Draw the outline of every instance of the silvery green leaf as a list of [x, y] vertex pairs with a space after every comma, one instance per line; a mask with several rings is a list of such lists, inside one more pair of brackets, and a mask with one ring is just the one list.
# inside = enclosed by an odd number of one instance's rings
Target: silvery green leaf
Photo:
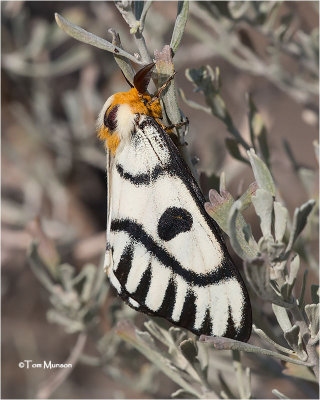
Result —
[[273, 196], [275, 196], [275, 187], [273, 179], [269, 170], [265, 163], [256, 155], [254, 149], [251, 149], [247, 151], [249, 158], [253, 171], [256, 180], [258, 185], [261, 189], [265, 189], [267, 191]]
[[252, 202], [255, 208], [256, 212], [260, 219], [260, 224], [261, 230], [263, 234], [268, 239], [271, 235], [272, 214], [273, 210], [273, 198], [271, 194], [267, 191], [263, 189], [257, 189], [256, 194], [252, 198]]
[[56, 323], [62, 326], [63, 326], [67, 333], [72, 333], [84, 331], [85, 327], [82, 321], [80, 320], [72, 319], [55, 310], [52, 309], [47, 312], [47, 320], [50, 322]]
[[193, 395], [193, 394], [187, 391], [182, 389], [178, 389], [178, 390], [171, 394], [171, 398], [186, 399], [191, 399]]
[[133, 1], [133, 9], [134, 15], [136, 19], [136, 20], [140, 20], [141, 16], [144, 6], [145, 1]]
[[163, 353], [156, 347], [152, 338], [149, 333], [138, 331], [131, 321], [122, 321], [117, 324], [116, 330], [116, 334], [136, 348], [141, 353], [152, 363], [158, 367], [164, 374], [186, 391], [192, 393], [192, 398], [201, 398], [200, 394], [182, 377], [180, 372], [172, 363], [169, 358], [165, 357]]
[[[133, 80], [135, 73], [135, 72], [130, 61], [125, 58], [125, 57], [117, 55], [118, 54], [114, 53], [114, 58], [119, 67], [123, 73], [126, 79], [132, 84], [133, 84]], [[123, 48], [122, 47], [119, 34], [113, 29], [109, 29], [108, 32], [111, 33], [112, 37], [112, 44], [119, 47], [119, 48]]]
[[269, 160], [270, 156], [269, 149], [267, 141], [267, 133], [265, 125], [261, 116], [256, 107], [250, 94], [248, 95], [249, 111], [249, 122], [250, 134], [253, 147], [255, 147], [255, 139], [257, 139], [259, 144], [259, 148], [265, 162], [268, 167], [269, 165]]
[[75, 272], [74, 268], [69, 264], [65, 263], [63, 264], [62, 264], [57, 267], [58, 271], [58, 275], [64, 289], [64, 290], [68, 291], [72, 290], [72, 285], [73, 287], [72, 280]]
[[244, 270], [246, 278], [250, 285], [258, 296], [264, 300], [269, 301], [280, 306], [287, 307], [291, 305], [284, 301], [275, 293], [275, 292], [270, 283], [270, 266], [266, 265], [264, 260], [260, 258], [256, 258], [251, 260], [246, 260], [244, 263]]
[[299, 255], [295, 255], [293, 259], [291, 260], [290, 264], [290, 268], [289, 275], [286, 276], [286, 282], [281, 287], [281, 293], [284, 299], [288, 301], [290, 300], [293, 287], [294, 287], [296, 279], [300, 266], [300, 259]]
[[305, 306], [305, 311], [307, 315], [309, 322], [310, 322], [309, 327], [311, 334], [312, 337], [316, 337], [316, 336], [319, 332], [319, 304], [310, 304]]
[[306, 353], [303, 348], [301, 336], [300, 331], [300, 327], [297, 325], [293, 325], [292, 328], [284, 332], [284, 336], [287, 342], [293, 350], [294, 350], [301, 360], [306, 361], [308, 357]]
[[96, 278], [97, 267], [92, 264], [86, 264], [82, 269], [79, 275], [83, 273], [83, 284], [81, 292], [80, 297], [83, 302], [85, 302], [89, 301], [94, 283]]
[[274, 389], [273, 388], [272, 393], [275, 395], [280, 399], [288, 399], [290, 398], [286, 396], [282, 393], [276, 389]]
[[183, 101], [190, 107], [196, 109], [196, 110], [200, 110], [206, 112], [207, 114], [211, 114], [211, 109], [208, 107], [206, 107], [198, 103], [193, 100], [187, 99], [184, 92], [181, 88], [178, 88], [178, 92]]
[[181, 351], [186, 359], [193, 365], [196, 360], [198, 352], [197, 344], [196, 343], [193, 339], [189, 338], [190, 339], [185, 340], [181, 343], [179, 347], [180, 347]]
[[304, 304], [304, 298], [306, 286], [306, 282], [308, 273], [308, 269], [305, 269], [303, 277], [301, 290], [298, 302], [299, 306], [299, 307], [302, 311]]
[[178, 1], [178, 6], [177, 15], [173, 32], [170, 44], [170, 47], [173, 51], [175, 55], [183, 35], [188, 16], [189, 6], [189, 1]]
[[250, 2], [243, 2], [231, 1], [227, 3], [229, 11], [233, 19], [237, 19], [242, 17], [246, 15], [249, 10], [251, 6]]
[[243, 157], [240, 151], [238, 142], [235, 139], [231, 138], [226, 138], [225, 141], [225, 143], [230, 155], [237, 160], [238, 160], [247, 164], [249, 164], [248, 160]]
[[272, 237], [270, 237], [268, 243], [268, 252], [269, 256], [272, 261], [273, 262], [277, 262], [283, 259], [283, 257], [285, 250], [285, 245], [284, 243], [274, 242]]
[[258, 328], [253, 324], [253, 331], [265, 341], [269, 343], [273, 346], [278, 350], [287, 354], [293, 355], [294, 353], [294, 351], [280, 345], [274, 341], [269, 337], [267, 335], [263, 330]]
[[290, 252], [295, 241], [304, 228], [307, 222], [307, 219], [315, 204], [315, 200], [309, 200], [301, 206], [300, 207], [295, 209], [291, 231], [289, 242], [287, 246], [286, 252]]
[[281, 242], [284, 236], [286, 229], [287, 220], [288, 216], [288, 210], [280, 203], [275, 201], [274, 204], [274, 209], [275, 221], [274, 225], [276, 226], [274, 227], [275, 233], [275, 237], [276, 241]]
[[[229, 213], [231, 208], [234, 203], [234, 200], [230, 193], [223, 189], [225, 185], [223, 176], [225, 175], [221, 174], [220, 180], [220, 184], [221, 188], [219, 194], [216, 190], [212, 189], [209, 192], [209, 200], [211, 201], [204, 204], [205, 208], [208, 213], [218, 224], [223, 231], [229, 235], [228, 221]], [[239, 201], [241, 205], [241, 211], [244, 211], [251, 203], [252, 195], [255, 193], [257, 186], [254, 181], [248, 188], [244, 194], [240, 197]], [[244, 232], [246, 225], [245, 221], [240, 212], [239, 214], [239, 229]], [[247, 237], [248, 241], [251, 234], [251, 230], [247, 230], [248, 234], [244, 236]]]
[[222, 390], [220, 393], [221, 398], [226, 399], [236, 399], [237, 397], [232, 391], [230, 387], [229, 386], [229, 382], [227, 383], [222, 374], [219, 370], [218, 373], [218, 377]]
[[108, 51], [127, 58], [134, 62], [140, 64], [144, 63], [140, 61], [133, 56], [120, 48], [105, 40], [83, 29], [78, 26], [73, 24], [67, 20], [57, 13], [55, 13], [55, 18], [58, 25], [62, 30], [72, 37], [80, 41]]
[[28, 259], [31, 269], [37, 278], [41, 283], [50, 293], [54, 293], [56, 285], [55, 284], [51, 278], [48, 272], [47, 273], [48, 269], [46, 265], [40, 256], [38, 252], [38, 245], [36, 242], [32, 242], [28, 253]]
[[140, 18], [140, 32], [143, 32], [144, 28], [144, 25], [147, 13], [148, 13], [149, 9], [152, 4], [153, 0], [143, 1], [144, 4], [142, 12]]
[[288, 316], [287, 310], [283, 307], [275, 304], [272, 304], [272, 308], [275, 315], [280, 326], [284, 333], [285, 332], [290, 331], [292, 327], [292, 325]]
[[258, 187], [257, 183], [256, 182], [252, 182], [249, 186], [247, 190], [241, 196], [239, 200], [241, 203], [241, 212], [245, 211], [250, 205], [252, 202], [252, 196], [254, 196]]
[[242, 204], [239, 198], [232, 206], [229, 213], [228, 222], [228, 230], [230, 237], [230, 241], [232, 246], [234, 250], [243, 260], [252, 259], [256, 257], [258, 253], [258, 247], [252, 235], [250, 226], [246, 223], [240, 211]]
[[295, 281], [300, 267], [300, 258], [298, 254], [296, 254], [290, 263], [290, 270], [288, 279], [288, 283], [293, 286], [294, 286]]
[[217, 223], [223, 231], [229, 235], [228, 224], [228, 219], [229, 213], [234, 201], [230, 193], [226, 191], [221, 191], [220, 195], [215, 189], [210, 189], [209, 194], [209, 202], [205, 202], [204, 206], [207, 212]]
[[317, 285], [313, 284], [312, 286], [311, 284], [311, 296], [312, 302], [316, 304], [319, 303], [319, 285]]
[[208, 65], [207, 66], [203, 66], [197, 69], [189, 69], [189, 68], [185, 70], [185, 75], [187, 79], [195, 85], [198, 91], [203, 91], [205, 95], [207, 94], [208, 95], [217, 91], [217, 90], [214, 85], [215, 80], [215, 76], [214, 72], [211, 67]]

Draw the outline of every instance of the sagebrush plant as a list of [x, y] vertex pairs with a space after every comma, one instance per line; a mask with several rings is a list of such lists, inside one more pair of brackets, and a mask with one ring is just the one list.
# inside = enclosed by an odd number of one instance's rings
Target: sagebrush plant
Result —
[[[73, 360], [101, 367], [115, 379], [121, 380], [121, 372], [116, 365], [110, 367], [114, 355], [124, 341], [130, 344], [181, 388], [170, 395], [176, 398], [252, 398], [250, 369], [242, 353], [253, 353], [251, 365], [257, 360], [263, 364], [266, 357], [283, 362], [282, 372], [293, 379], [317, 382], [319, 375], [318, 343], [319, 339], [319, 286], [306, 284], [308, 267], [315, 269], [317, 264], [312, 255], [310, 241], [317, 233], [317, 204], [310, 182], [315, 179], [315, 174], [297, 163], [288, 142], [285, 147], [294, 169], [311, 199], [295, 209], [292, 218], [281, 197], [281, 191], [277, 184], [277, 177], [273, 176], [271, 151], [268, 145], [267, 129], [252, 97], [247, 95], [250, 138], [248, 142], [236, 127], [221, 94], [221, 71], [208, 66], [186, 70], [186, 77], [204, 97], [205, 107], [186, 97], [180, 88], [179, 95], [187, 104], [222, 121], [230, 134], [225, 142], [228, 153], [239, 162], [248, 164], [252, 169], [255, 180], [237, 200], [227, 190], [225, 173], [220, 173], [219, 188], [209, 190], [209, 201], [204, 205], [207, 211], [229, 238], [232, 248], [242, 260], [253, 309], [253, 338], [255, 345], [217, 337], [197, 337], [176, 327], [171, 327], [154, 317], [144, 324], [144, 330], [139, 330], [134, 323], [135, 311], [116, 305], [110, 311], [116, 325], [115, 331], [104, 333], [99, 324], [99, 311], [109, 289], [102, 267], [88, 264], [77, 274], [73, 266], [55, 261], [54, 267], [44, 260], [34, 243], [28, 255], [32, 269], [50, 295], [51, 308], [48, 312], [48, 320], [62, 325], [67, 333], [80, 333]], [[219, 33], [214, 38], [193, 20], [191, 25], [196, 37], [203, 41], [213, 54], [219, 54], [238, 67], [253, 73], [259, 73], [284, 90], [296, 100], [307, 104], [317, 91], [307, 77], [308, 73], [315, 83], [317, 72], [316, 32], [310, 37], [299, 35], [297, 40], [292, 39], [291, 19], [281, 16], [281, 24], [274, 30], [280, 3], [272, 2], [224, 2], [225, 5], [209, 2], [193, 4], [193, 13]], [[155, 58], [156, 70], [153, 80], [157, 88], [174, 72], [173, 60], [182, 38], [189, 11], [189, 1], [178, 2], [177, 16], [170, 44], [165, 45], [162, 51], [155, 51], [153, 58], [147, 48], [143, 33], [145, 20], [152, 2], [124, 1], [114, 1], [129, 27], [138, 51], [134, 56], [123, 49], [118, 33], [111, 29], [112, 43], [82, 29], [56, 14], [56, 20], [60, 28], [76, 39], [113, 53], [115, 60], [127, 79], [132, 82], [134, 72], [131, 62], [144, 66]], [[274, 57], [272, 65], [267, 65], [237, 39], [236, 23], [249, 23], [267, 37], [274, 52], [284, 52], [301, 60], [301, 67], [305, 68], [303, 78], [290, 81], [278, 59]], [[175, 84], [173, 80], [161, 99], [167, 125], [180, 123], [185, 118], [177, 103]], [[212, 349], [231, 350], [235, 375], [225, 378], [218, 356], [214, 366], [209, 366]], [[255, 239], [242, 213], [249, 207], [253, 207], [260, 222], [261, 236]], [[187, 127], [176, 128], [180, 151], [194, 173], [195, 169], [184, 141]], [[94, 335], [100, 357], [90, 357], [83, 352], [87, 334]], [[294, 290], [302, 258], [307, 265], [300, 294], [297, 298]], [[263, 302], [271, 304], [277, 328], [263, 314], [260, 307]], [[150, 393], [155, 370], [151, 368], [149, 378], [140, 387]], [[209, 374], [211, 368], [215, 368], [218, 377], [213, 383]], [[305, 292], [311, 292], [312, 304], [305, 304]], [[275, 388], [271, 391], [277, 398], [287, 398]], [[239, 390], [234, 392], [234, 376]], [[130, 381], [129, 384], [139, 387], [137, 382]], [[50, 393], [60, 384], [59, 380]]]

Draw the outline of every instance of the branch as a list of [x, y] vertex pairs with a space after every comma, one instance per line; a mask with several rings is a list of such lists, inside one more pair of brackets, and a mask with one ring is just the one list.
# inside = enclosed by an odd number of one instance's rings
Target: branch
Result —
[[50, 379], [43, 384], [38, 391], [35, 398], [41, 399], [45, 399], [49, 398], [56, 389], [65, 381], [72, 371], [77, 362], [78, 362], [84, 348], [87, 338], [87, 333], [81, 333], [78, 337], [77, 341], [70, 355], [64, 364], [72, 364], [72, 368], [66, 368], [62, 369]]
[[273, 357], [288, 362], [299, 365], [303, 365], [307, 367], [313, 367], [314, 364], [301, 361], [301, 360], [291, 358], [275, 352], [242, 342], [222, 337], [214, 337], [202, 335], [200, 337], [200, 341], [205, 343], [212, 344], [215, 349], [220, 350], [236, 350], [253, 353], [260, 354]]

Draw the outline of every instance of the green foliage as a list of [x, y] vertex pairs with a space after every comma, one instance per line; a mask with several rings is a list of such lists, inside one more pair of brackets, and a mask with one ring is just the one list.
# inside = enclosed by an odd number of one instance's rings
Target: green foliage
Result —
[[[138, 329], [132, 322], [136, 313], [120, 306], [112, 309], [112, 317], [117, 324], [115, 335], [100, 335], [98, 346], [101, 356], [93, 360], [83, 354], [83, 362], [101, 365], [112, 358], [111, 345], [117, 349], [124, 340], [180, 387], [172, 394], [172, 398], [252, 398], [251, 377], [243, 353], [253, 353], [252, 361], [257, 360], [267, 366], [266, 358], [282, 361], [285, 366], [284, 374], [307, 381], [315, 382], [318, 376], [318, 357], [316, 349], [319, 337], [318, 286], [308, 287], [305, 274], [300, 296], [295, 296], [297, 277], [301, 268], [301, 259], [310, 261], [310, 225], [316, 225], [316, 201], [312, 198], [296, 209], [292, 218], [279, 193], [279, 187], [272, 171], [272, 153], [269, 147], [267, 129], [251, 95], [247, 95], [250, 142], [245, 139], [235, 124], [221, 93], [222, 84], [219, 69], [208, 66], [186, 70], [186, 77], [202, 95], [206, 106], [187, 99], [180, 88], [179, 93], [188, 105], [219, 119], [232, 137], [226, 138], [226, 148], [233, 158], [251, 168], [255, 180], [236, 201], [226, 189], [222, 178], [220, 193], [211, 189], [205, 209], [229, 237], [232, 248], [243, 261], [245, 279], [251, 292], [254, 317], [253, 336], [255, 345], [223, 338], [203, 337], [199, 340], [192, 335], [174, 327], [168, 328], [156, 319], [151, 319], [143, 325], [145, 330]], [[291, 14], [282, 15], [279, 27], [274, 29], [280, 3], [272, 2], [202, 2], [195, 5], [192, 12], [198, 16], [189, 23], [194, 35], [207, 44], [210, 51], [223, 57], [233, 64], [252, 73], [260, 73], [273, 83], [287, 91], [293, 98], [306, 103], [315, 94], [309, 83], [288, 78], [278, 64], [268, 66], [248, 47], [239, 42], [234, 25], [246, 21], [271, 41], [269, 52], [287, 51], [290, 57], [300, 57], [302, 65], [315, 78], [314, 59], [317, 48], [315, 33], [309, 37], [301, 35], [287, 46], [293, 34]], [[101, 270], [87, 264], [77, 275], [71, 265], [56, 265], [54, 280], [48, 271], [48, 267], [37, 251], [37, 247], [33, 245], [29, 258], [33, 271], [49, 293], [52, 308], [48, 313], [48, 320], [59, 324], [69, 333], [92, 331], [99, 323], [98, 312], [108, 290]], [[113, 53], [116, 61], [128, 80], [132, 81], [133, 71], [131, 61], [143, 65], [152, 60], [143, 37], [145, 19], [152, 2], [114, 2], [127, 23], [139, 50], [139, 56], [123, 51], [118, 33], [112, 30], [112, 43], [83, 30], [56, 13], [57, 24], [67, 33], [76, 39]], [[170, 45], [155, 54], [157, 73], [153, 76], [157, 87], [173, 73], [174, 69], [170, 46], [175, 54], [182, 39], [190, 3], [183, 1], [178, 4], [177, 17]], [[185, 119], [177, 104], [175, 85], [173, 81], [162, 98], [167, 123], [176, 124]], [[294, 170], [305, 186], [308, 196], [312, 197], [312, 183], [315, 173], [298, 165], [287, 142], [285, 146]], [[213, 350], [232, 350], [234, 376], [237, 383], [237, 394], [231, 378], [225, 379], [223, 375], [223, 362]], [[250, 206], [260, 223], [260, 236], [255, 238], [243, 213]], [[278, 327], [272, 326], [261, 318], [261, 302], [271, 305]], [[180, 140], [182, 154], [191, 167], [190, 157], [184, 146], [185, 128], [179, 128], [176, 132]], [[218, 380], [213, 384], [210, 379], [209, 357], [216, 359], [213, 367], [218, 373]], [[201, 19], [218, 33], [213, 40], [198, 23]], [[312, 304], [304, 304], [305, 289], [312, 292]], [[279, 398], [288, 398], [274, 388], [273, 394]], [[233, 52], [235, 46], [239, 53]]]

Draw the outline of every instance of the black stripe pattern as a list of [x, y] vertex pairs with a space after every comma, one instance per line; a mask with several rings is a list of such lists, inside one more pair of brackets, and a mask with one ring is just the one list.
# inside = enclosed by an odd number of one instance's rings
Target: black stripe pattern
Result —
[[199, 286], [206, 286], [210, 283], [214, 283], [234, 277], [232, 267], [224, 262], [217, 268], [211, 272], [206, 274], [200, 274], [190, 270], [185, 269], [165, 248], [156, 243], [152, 237], [146, 233], [142, 226], [142, 225], [128, 219], [124, 219], [120, 220], [113, 220], [111, 224], [111, 232], [124, 232], [128, 234], [132, 240], [141, 243], [147, 249], [148, 253], [157, 258], [159, 262], [171, 270], [176, 274], [181, 276], [187, 283]]
[[[177, 149], [169, 137], [152, 118], [144, 116], [136, 119], [136, 126], [133, 141], [134, 151], [139, 162], [139, 151], [153, 151], [160, 148], [163, 153], [156, 154], [160, 162], [142, 173], [133, 174], [125, 169], [125, 158], [122, 163], [115, 161], [115, 171], [122, 179], [136, 186], [154, 184], [161, 176], [172, 176], [180, 178], [196, 205], [206, 223], [214, 235], [221, 248], [223, 255], [221, 263], [210, 272], [202, 274], [185, 268], [166, 248], [166, 242], [183, 232], [190, 230], [193, 225], [193, 217], [187, 210], [177, 207], [169, 207], [159, 219], [157, 229], [158, 239], [156, 240], [135, 220], [128, 217], [113, 219], [111, 223], [110, 234], [115, 238], [119, 232], [127, 234], [128, 238], [119, 262], [112, 271], [120, 296], [132, 307], [148, 314], [163, 317], [177, 325], [186, 328], [196, 334], [211, 335], [218, 331], [224, 336], [239, 340], [247, 341], [251, 332], [251, 309], [248, 294], [241, 277], [228, 254], [220, 229], [204, 209], [203, 205], [205, 200], [189, 169], [181, 157]], [[146, 250], [146, 267], [140, 279], [131, 285], [130, 294], [126, 288], [129, 272], [133, 268], [136, 244], [142, 245]], [[199, 297], [203, 290], [213, 291], [213, 298], [218, 293], [222, 293], [223, 298], [219, 303], [223, 308], [224, 321], [218, 327], [213, 325], [213, 315], [217, 309], [209, 304], [202, 303]], [[161, 295], [157, 293], [150, 293], [150, 287], [155, 285], [155, 278], [163, 283], [163, 299], [161, 304], [150, 302], [150, 297]], [[239, 294], [238, 298], [234, 296], [231, 308], [228, 295], [224, 295], [223, 289], [227, 284]], [[154, 271], [154, 264], [160, 264], [159, 277]], [[142, 146], [143, 143], [150, 143], [150, 150]], [[161, 160], [161, 154], [165, 154], [165, 159]], [[162, 266], [166, 270], [166, 274], [161, 271]], [[112, 245], [116, 246], [116, 238]], [[219, 321], [215, 321], [215, 325], [219, 325]]]
[[117, 163], [116, 168], [116, 169], [120, 176], [124, 179], [129, 181], [133, 184], [138, 186], [139, 185], [148, 185], [154, 183], [159, 177], [164, 175], [170, 173], [170, 168], [168, 167], [162, 167], [158, 165], [150, 172], [138, 174], [134, 175], [124, 170], [123, 166]]

